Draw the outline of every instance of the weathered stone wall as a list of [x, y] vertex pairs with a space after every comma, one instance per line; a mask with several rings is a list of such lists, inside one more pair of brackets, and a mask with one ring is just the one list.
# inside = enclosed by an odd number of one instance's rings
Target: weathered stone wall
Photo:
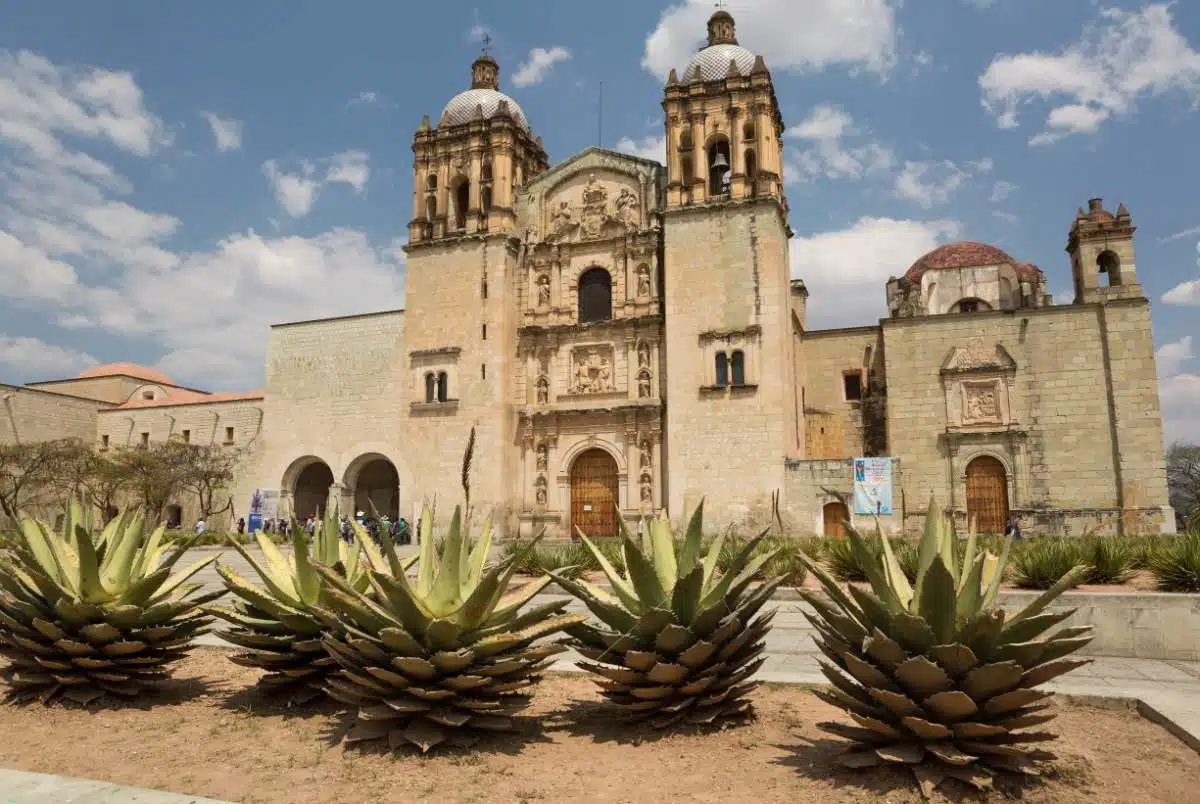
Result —
[[808, 373], [807, 381], [803, 389], [807, 439], [805, 457], [816, 460], [860, 457], [864, 455], [863, 400], [846, 400], [843, 376], [850, 372], [861, 372], [864, 397], [871, 377], [871, 367], [868, 363], [879, 340], [880, 331], [877, 326], [807, 332], [802, 341]]
[[125, 403], [135, 391], [148, 383], [144, 380], [118, 375], [103, 377], [50, 381], [29, 384], [28, 387], [116, 404]]
[[[769, 201], [724, 205], [720, 210], [686, 209], [668, 213], [665, 222], [665, 328], [670, 376], [667, 385], [667, 475], [669, 479], [669, 511], [677, 518], [706, 496], [706, 518], [714, 528], [769, 513], [771, 493], [784, 488], [783, 461], [801, 450], [794, 402], [795, 388], [786, 228], [778, 207]], [[716, 389], [713, 355], [723, 340], [736, 338], [745, 346], [747, 387]]]
[[87, 399], [17, 386], [0, 384], [0, 444], [29, 443], [67, 438], [76, 438], [90, 444], [95, 437], [98, 411], [108, 405]]
[[[831, 503], [843, 502], [849, 511], [851, 524], [863, 532], [874, 532], [874, 516], [859, 516], [854, 514], [853, 501], [853, 458], [830, 460], [793, 460], [786, 463], [786, 490], [787, 512], [794, 536], [821, 535], [824, 529], [824, 506]], [[893, 515], [880, 516], [880, 522], [887, 533], [900, 531], [902, 501], [899, 492], [903, 484], [903, 466], [901, 460], [893, 460]]]

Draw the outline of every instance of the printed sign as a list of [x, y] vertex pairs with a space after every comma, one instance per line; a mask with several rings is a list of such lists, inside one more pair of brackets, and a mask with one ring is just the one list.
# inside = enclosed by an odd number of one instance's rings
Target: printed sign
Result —
[[273, 489], [255, 489], [251, 496], [247, 521], [247, 530], [251, 533], [262, 531], [264, 521], [278, 517], [279, 492]]
[[893, 488], [892, 457], [882, 458], [855, 458], [853, 462], [854, 474], [853, 491], [855, 515], [889, 515], [893, 513]]

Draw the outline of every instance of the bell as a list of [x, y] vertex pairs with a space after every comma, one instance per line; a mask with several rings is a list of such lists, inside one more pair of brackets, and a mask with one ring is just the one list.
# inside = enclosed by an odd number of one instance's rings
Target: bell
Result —
[[711, 167], [714, 169], [720, 169], [724, 170], [729, 168], [729, 163], [724, 153], [719, 151], [718, 151], [712, 163]]

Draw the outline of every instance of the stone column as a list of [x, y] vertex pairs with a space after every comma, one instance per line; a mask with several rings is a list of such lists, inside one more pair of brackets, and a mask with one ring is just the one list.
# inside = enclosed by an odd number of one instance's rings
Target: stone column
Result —
[[740, 110], [736, 107], [732, 107], [729, 113], [730, 136], [729, 136], [731, 181], [730, 188], [731, 198], [741, 198], [747, 195], [745, 191], [746, 186], [741, 127], [739, 116]]

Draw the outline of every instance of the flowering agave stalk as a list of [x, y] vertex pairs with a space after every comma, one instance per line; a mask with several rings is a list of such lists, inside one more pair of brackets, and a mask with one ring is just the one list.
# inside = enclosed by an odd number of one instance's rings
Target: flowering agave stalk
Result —
[[[338, 667], [322, 645], [321, 632], [328, 626], [310, 610], [322, 601], [327, 585], [313, 566], [314, 562], [332, 568], [355, 592], [366, 593], [370, 587], [369, 570], [404, 572], [416, 559], [398, 561], [392, 552], [386, 558], [370, 537], [359, 539], [348, 545], [340, 536], [340, 517], [336, 492], [330, 491], [324, 516], [311, 537], [293, 520], [291, 553], [286, 555], [261, 532], [256, 537], [264, 560], [257, 560], [242, 544], [230, 537], [229, 542], [261, 579], [263, 587], [255, 586], [230, 568], [219, 564], [217, 569], [229, 591], [235, 596], [232, 607], [210, 607], [205, 611], [234, 625], [232, 629], [218, 632], [223, 639], [248, 651], [230, 656], [232, 662], [266, 671], [257, 684], [267, 692], [285, 697], [290, 705], [306, 703], [321, 695], [327, 675]], [[362, 530], [356, 521], [351, 527]]]
[[1041, 684], [1089, 662], [1065, 658], [1092, 640], [1090, 626], [1063, 628], [1045, 637], [1047, 631], [1067, 619], [1074, 611], [1045, 612], [1057, 597], [1086, 578], [1088, 567], [1075, 567], [1015, 617], [995, 606], [1012, 539], [1005, 540], [1000, 557], [977, 550], [975, 530], [970, 530], [960, 566], [954, 529], [931, 501], [920, 546], [915, 584], [910, 584], [880, 528], [882, 556], [877, 558], [865, 539], [851, 527], [847, 537], [867, 576], [869, 587], [840, 586], [821, 565], [802, 554], [802, 562], [820, 580], [825, 596], [807, 590], [801, 593], [814, 610], [815, 643], [830, 661], [820, 667], [833, 686], [818, 696], [847, 712], [856, 725], [818, 723], [821, 729], [854, 742], [840, 762], [854, 768], [893, 764], [912, 768], [925, 796], [948, 776], [982, 789], [990, 787], [997, 771], [1037, 772], [1037, 763], [1055, 756], [1026, 746], [1054, 739], [1048, 732], [1026, 730], [1052, 720]]
[[[424, 512], [417, 578], [410, 579], [402, 572], [368, 571], [374, 597], [355, 589], [340, 573], [325, 567], [317, 568], [328, 585], [326, 601], [313, 609], [332, 627], [323, 634], [323, 643], [341, 666], [340, 673], [327, 677], [327, 692], [335, 699], [358, 707], [357, 720], [346, 741], [385, 739], [393, 749], [410, 744], [425, 752], [439, 745], [469, 746], [487, 732], [512, 730], [512, 716], [528, 705], [529, 696], [522, 691], [534, 685], [564, 646], [537, 641], [582, 621], [587, 615], [561, 615], [569, 600], [562, 599], [521, 610], [549, 581], [547, 577], [508, 592], [508, 586], [524, 554], [516, 554], [493, 566], [483, 566], [491, 546], [491, 522], [486, 523], [479, 542], [470, 550], [462, 532], [460, 511], [457, 507], [440, 555], [432, 537], [432, 515]], [[358, 531], [360, 544], [367, 539]]]
[[648, 722], [652, 727], [663, 728], [681, 721], [706, 724], [718, 719], [747, 713], [751, 706], [745, 696], [757, 685], [750, 679], [766, 660], [761, 656], [774, 611], [757, 614], [783, 579], [770, 580], [753, 589], [751, 585], [774, 552], [753, 555], [765, 532], [747, 543], [720, 577], [715, 572], [725, 536], [718, 537], [706, 555], [702, 554], [703, 506], [701, 502], [691, 518], [678, 556], [669, 520], [664, 516], [651, 520], [642, 545], [638, 545], [621, 522], [621, 537], [627, 575], [622, 575], [586, 535], [579, 533], [610, 582], [612, 594], [586, 581], [549, 573], [561, 587], [580, 599], [603, 625], [577, 625], [568, 630], [579, 653], [593, 661], [579, 666], [600, 676], [603, 695], [631, 720]]
[[172, 575], [173, 567], [191, 545], [189, 540], [173, 546], [164, 542], [165, 524], [146, 535], [141, 510], [124, 510], [94, 537], [90, 511], [72, 499], [66, 508], [62, 530], [58, 534], [41, 521], [23, 517], [18, 546], [0, 560], [0, 653], [11, 662], [3, 673], [10, 686], [9, 697], [19, 700], [64, 698], [85, 705], [108, 695], [132, 699], [156, 688], [169, 678], [169, 666], [185, 655], [194, 639], [212, 620], [197, 609], [225, 592], [200, 592], [202, 584], [187, 581], [217, 557], [206, 558]]

